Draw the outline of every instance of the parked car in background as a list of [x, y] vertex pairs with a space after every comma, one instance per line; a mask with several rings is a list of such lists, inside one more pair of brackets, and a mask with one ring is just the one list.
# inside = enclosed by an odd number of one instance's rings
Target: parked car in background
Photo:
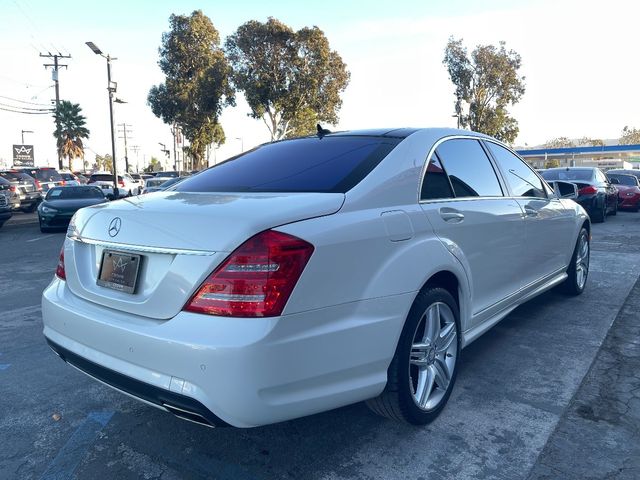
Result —
[[180, 173], [176, 171], [159, 171], [161, 172], [156, 172], [155, 176], [156, 178], [165, 177], [169, 177], [173, 178], [181, 176], [180, 175]]
[[51, 188], [65, 185], [65, 181], [55, 168], [49, 167], [32, 168], [26, 167], [21, 167], [17, 169], [31, 176], [36, 181], [36, 185], [39, 191], [44, 195]]
[[81, 183], [78, 177], [73, 173], [69, 171], [60, 171], [59, 173], [65, 182], [65, 186], [77, 186], [81, 185]]
[[58, 228], [66, 228], [73, 215], [81, 208], [94, 205], [108, 202], [101, 188], [94, 186], [66, 186], [64, 187], [54, 187], [48, 191], [43, 201], [38, 208], [38, 214], [39, 224], [41, 232], [46, 232]]
[[8, 220], [12, 217], [11, 191], [11, 185], [8, 181], [1, 177], [0, 178], [0, 228]]
[[567, 167], [563, 168], [550, 168], [541, 173], [542, 177], [548, 181], [564, 181], [574, 183], [578, 189], [578, 197], [575, 201], [583, 206], [590, 216], [593, 222], [604, 222], [609, 214], [616, 215], [618, 207], [618, 191], [609, 181], [605, 175], [599, 168], [591, 167]]
[[[90, 175], [87, 185], [99, 186], [107, 198], [111, 199], [114, 198], [113, 178], [113, 174], [109, 172], [97, 172]], [[122, 176], [118, 175], [118, 197], [122, 198], [130, 196], [129, 191]]]
[[632, 175], [639, 179], [640, 181], [640, 170], [632, 169], [612, 169], [607, 171], [607, 174], [611, 173], [612, 174], [617, 174]]
[[623, 209], [630, 209], [636, 212], [640, 210], [640, 182], [637, 176], [607, 172], [606, 175], [610, 182], [618, 189], [618, 208]]
[[90, 175], [83, 172], [73, 172], [80, 182], [81, 185], [86, 185], [88, 181], [88, 175]]
[[143, 194], [151, 193], [165, 190], [170, 187], [182, 181], [189, 177], [161, 177], [147, 180], [145, 189], [143, 189]]
[[137, 191], [133, 194], [140, 194], [142, 191], [144, 187], [144, 180], [140, 174], [136, 173], [130, 173], [129, 175], [132, 179], [134, 184], [135, 184]]
[[[37, 207], [41, 200], [42, 196], [37, 186], [35, 179], [29, 175], [18, 170], [13, 169], [11, 170], [4, 170], [0, 171], [0, 176], [10, 183], [10, 190], [16, 194], [10, 200], [13, 210], [21, 210], [27, 213], [33, 212]], [[18, 202], [14, 201], [17, 196]]]
[[[79, 210], [69, 227], [54, 278], [42, 295], [42, 313], [45, 339], [60, 358], [98, 380], [179, 417], [202, 424], [253, 427], [312, 414], [365, 400], [375, 413], [420, 426], [434, 420], [445, 407], [455, 383], [461, 350], [526, 301], [560, 284], [570, 295], [580, 295], [588, 281], [591, 223], [581, 205], [560, 197], [512, 149], [485, 135], [454, 129], [388, 129], [335, 133], [268, 143], [174, 185], [167, 191]], [[542, 340], [554, 330], [551, 323], [544, 332], [528, 332]], [[578, 195], [572, 184], [555, 182], [570, 187], [569, 197]]]

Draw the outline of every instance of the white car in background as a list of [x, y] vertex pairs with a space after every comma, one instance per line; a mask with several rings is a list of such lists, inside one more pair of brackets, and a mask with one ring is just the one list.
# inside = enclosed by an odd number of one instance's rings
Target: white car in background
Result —
[[[105, 196], [111, 199], [114, 197], [113, 178], [113, 174], [110, 172], [96, 172], [91, 174], [86, 185], [91, 185], [98, 186], [102, 189]], [[134, 187], [133, 184], [127, 174], [122, 175], [118, 175], [118, 197], [122, 198], [137, 194], [137, 187]], [[136, 193], [133, 193], [134, 189]]]
[[416, 425], [434, 421], [447, 402], [455, 382], [461, 350], [526, 301], [557, 285], [571, 294], [580, 294], [586, 285], [589, 268], [590, 219], [580, 205], [559, 195], [576, 198], [574, 185], [557, 183], [554, 190], [508, 147], [485, 135], [454, 129], [397, 129], [332, 133], [266, 144], [182, 181], [167, 191], [81, 209], [71, 221], [53, 281], [43, 293], [42, 308], [45, 340], [62, 359], [100, 381], [184, 419], [208, 425], [257, 426], [308, 415], [365, 400], [379, 414]]

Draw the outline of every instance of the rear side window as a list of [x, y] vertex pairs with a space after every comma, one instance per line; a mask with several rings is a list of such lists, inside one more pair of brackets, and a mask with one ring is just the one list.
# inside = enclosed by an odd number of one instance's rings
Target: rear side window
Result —
[[508, 150], [503, 147], [492, 142], [487, 141], [485, 143], [498, 164], [502, 170], [506, 181], [510, 188], [514, 196], [523, 197], [533, 197], [546, 198], [546, 194], [542, 182], [539, 178], [523, 161]]
[[448, 175], [456, 197], [493, 196], [504, 196], [495, 172], [488, 158], [479, 142], [473, 139], [454, 139], [443, 142], [437, 149], [436, 153]]
[[314, 137], [295, 139], [263, 145], [242, 155], [229, 160], [185, 180], [175, 187], [176, 191], [208, 192], [346, 192], [358, 183], [377, 166], [380, 162], [401, 140], [392, 138], [367, 136], [327, 136], [322, 138]]
[[454, 197], [451, 185], [448, 178], [436, 153], [434, 153], [429, 162], [425, 176], [421, 194], [421, 200], [436, 199], [443, 199]]
[[63, 180], [59, 173], [53, 169], [42, 169], [36, 171], [36, 179], [46, 182], [50, 181], [59, 182]]

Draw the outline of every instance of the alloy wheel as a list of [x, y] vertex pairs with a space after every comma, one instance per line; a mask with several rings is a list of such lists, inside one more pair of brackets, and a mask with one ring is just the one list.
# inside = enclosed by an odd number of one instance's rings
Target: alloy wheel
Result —
[[576, 258], [576, 281], [577, 285], [580, 289], [584, 288], [587, 279], [589, 267], [589, 244], [587, 235], [583, 234], [580, 237]]

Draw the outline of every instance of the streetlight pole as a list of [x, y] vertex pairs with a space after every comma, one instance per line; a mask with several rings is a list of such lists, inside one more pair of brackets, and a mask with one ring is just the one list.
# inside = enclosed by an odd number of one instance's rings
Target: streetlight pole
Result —
[[117, 171], [115, 149], [115, 136], [113, 112], [113, 94], [115, 93], [117, 86], [111, 79], [111, 60], [116, 60], [108, 54], [105, 56], [101, 50], [92, 42], [86, 42], [86, 44], [95, 54], [100, 55], [107, 60], [108, 95], [109, 99], [110, 124], [111, 134], [112, 158], [114, 192], [113, 193], [114, 199], [117, 199], [119, 195]]
[[24, 133], [34, 133], [33, 131], [27, 130], [21, 130], [21, 135], [22, 145], [24, 145]]

